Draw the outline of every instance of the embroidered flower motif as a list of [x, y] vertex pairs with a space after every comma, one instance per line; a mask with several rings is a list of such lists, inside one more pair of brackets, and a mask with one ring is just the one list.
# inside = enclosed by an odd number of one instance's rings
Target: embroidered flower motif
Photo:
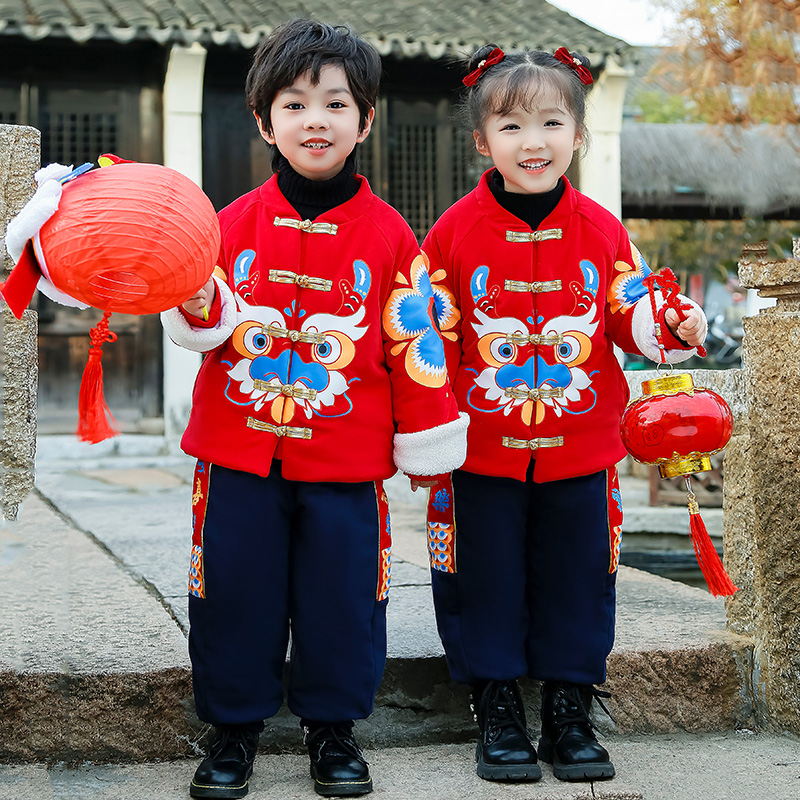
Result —
[[644, 279], [650, 275], [652, 271], [636, 247], [631, 245], [634, 267], [624, 261], [617, 261], [614, 266], [617, 273], [608, 288], [607, 297], [612, 313], [620, 312], [625, 313], [631, 309], [639, 299], [647, 295], [647, 289], [643, 283]]
[[434, 321], [435, 305], [434, 294], [428, 273], [428, 258], [423, 254], [414, 259], [410, 271], [410, 282], [399, 272], [395, 282], [404, 288], [395, 289], [391, 294], [383, 312], [383, 326], [389, 337], [399, 343], [390, 350], [394, 356], [406, 349], [405, 368], [410, 378], [421, 385], [436, 388], [443, 386], [446, 380], [446, 365], [443, 345]]

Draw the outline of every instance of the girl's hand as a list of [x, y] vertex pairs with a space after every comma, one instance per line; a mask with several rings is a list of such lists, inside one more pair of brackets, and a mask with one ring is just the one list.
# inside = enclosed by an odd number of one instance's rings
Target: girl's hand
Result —
[[416, 493], [417, 488], [430, 488], [436, 485], [440, 481], [436, 480], [420, 480], [412, 478], [410, 480], [411, 490]]
[[707, 325], [703, 315], [698, 309], [693, 307], [684, 311], [686, 317], [682, 322], [674, 309], [667, 309], [664, 318], [672, 334], [685, 342], [691, 347], [697, 347], [703, 344], [707, 333]]
[[183, 310], [189, 314], [202, 319], [208, 319], [208, 311], [213, 303], [216, 293], [213, 275], [204, 286], [192, 297], [184, 303], [182, 305]]

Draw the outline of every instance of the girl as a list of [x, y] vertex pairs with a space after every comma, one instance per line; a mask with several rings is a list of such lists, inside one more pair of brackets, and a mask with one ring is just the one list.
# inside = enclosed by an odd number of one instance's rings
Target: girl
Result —
[[434, 285], [450, 375], [460, 410], [471, 415], [466, 462], [449, 483], [433, 488], [429, 508], [429, 537], [437, 622], [453, 679], [471, 685], [480, 735], [476, 753], [478, 774], [485, 779], [537, 780], [541, 775], [516, 681], [520, 675], [543, 681], [540, 756], [561, 780], [610, 778], [615, 772], [606, 750], [595, 740], [588, 712], [593, 697], [609, 697], [593, 687], [604, 680], [614, 636], [615, 590], [622, 516], [615, 464], [625, 455], [618, 429], [629, 391], [612, 346], [658, 359], [655, 325], [659, 323], [670, 363], [688, 359], [705, 338], [706, 324], [702, 311], [693, 305], [681, 323], [673, 310], [654, 320], [643, 280], [650, 272], [618, 219], [573, 188], [564, 175], [585, 138], [585, 93], [592, 81], [587, 60], [567, 51], [506, 53], [487, 44], [470, 61], [465, 106], [478, 152], [494, 161], [475, 189], [446, 211], [423, 243]]

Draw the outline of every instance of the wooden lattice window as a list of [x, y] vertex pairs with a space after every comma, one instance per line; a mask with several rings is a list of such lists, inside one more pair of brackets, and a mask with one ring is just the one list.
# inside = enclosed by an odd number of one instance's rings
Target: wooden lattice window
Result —
[[89, 161], [94, 162], [101, 153], [108, 152], [118, 153], [120, 148], [120, 124], [119, 93], [112, 90], [93, 93], [66, 91], [53, 91], [45, 93], [39, 116], [39, 124], [42, 134], [42, 163], [54, 162], [77, 165]]

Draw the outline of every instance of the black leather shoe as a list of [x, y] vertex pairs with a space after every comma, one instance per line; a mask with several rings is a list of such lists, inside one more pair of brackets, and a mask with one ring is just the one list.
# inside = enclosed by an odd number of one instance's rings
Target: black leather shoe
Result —
[[372, 791], [373, 787], [367, 763], [354, 737], [352, 721], [340, 723], [308, 723], [304, 725], [304, 741], [308, 748], [310, 759], [310, 771], [316, 793], [328, 797], [350, 796], [366, 794]]
[[518, 686], [515, 680], [503, 681], [490, 681], [481, 687], [474, 687], [471, 706], [480, 730], [476, 751], [477, 773], [482, 779], [500, 781], [537, 781], [542, 775], [534, 745], [527, 730], [525, 712]]
[[259, 738], [258, 728], [245, 726], [221, 726], [216, 728], [208, 746], [208, 754], [198, 767], [190, 785], [190, 796], [198, 798], [241, 798], [248, 794], [248, 781], [252, 774]]
[[552, 764], [554, 774], [558, 779], [566, 781], [580, 781], [612, 778], [616, 773], [608, 753], [597, 741], [589, 715], [592, 699], [597, 698], [602, 708], [608, 713], [600, 698], [611, 696], [607, 693], [599, 691], [592, 686], [585, 686], [564, 682], [545, 682], [542, 689], [542, 734], [539, 744], [539, 754], [542, 760]]

